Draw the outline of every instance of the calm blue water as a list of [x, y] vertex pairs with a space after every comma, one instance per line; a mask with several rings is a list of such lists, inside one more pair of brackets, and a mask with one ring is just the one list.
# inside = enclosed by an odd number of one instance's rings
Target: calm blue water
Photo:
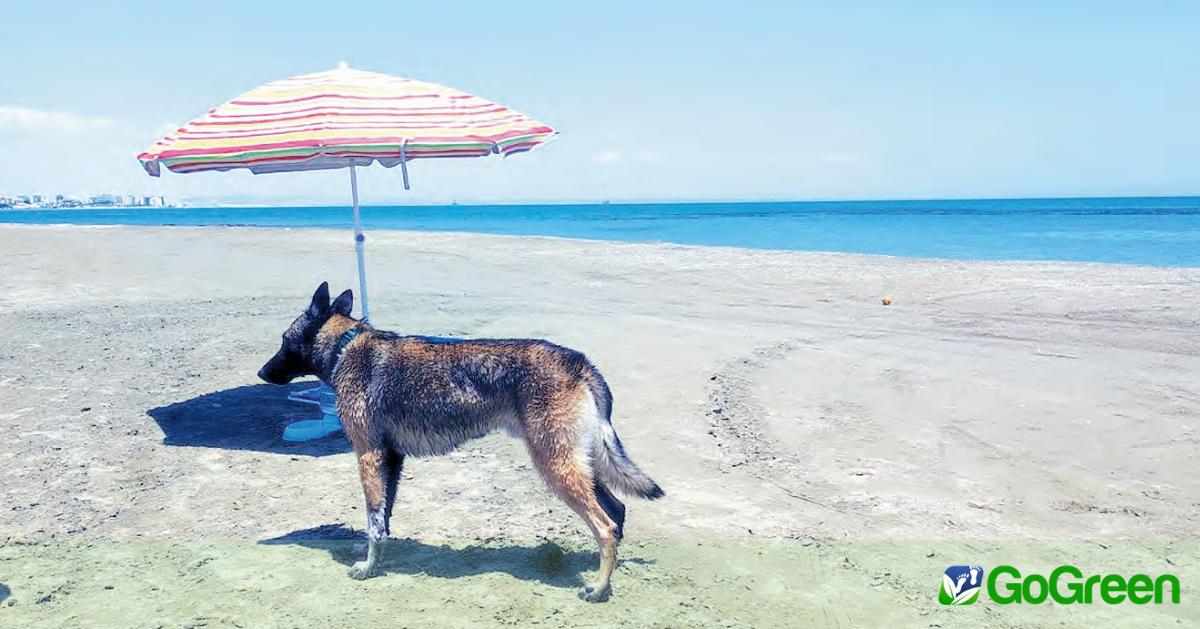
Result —
[[[1200, 197], [1150, 198], [727, 203], [366, 207], [361, 211], [367, 229], [429, 230], [553, 236], [623, 241], [654, 242], [963, 259], [1086, 261], [1200, 267]], [[252, 208], [168, 208], [162, 209], [0, 210], [0, 222], [156, 225], [233, 225], [351, 228], [351, 216], [348, 207], [260, 207]]]

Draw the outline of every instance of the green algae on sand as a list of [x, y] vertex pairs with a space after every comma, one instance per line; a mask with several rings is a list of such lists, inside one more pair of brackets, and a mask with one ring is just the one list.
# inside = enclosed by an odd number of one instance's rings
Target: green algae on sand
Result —
[[[8, 542], [0, 547], [0, 577], [12, 593], [0, 606], [0, 627], [270, 627], [372, 625], [395, 627], [526, 626], [724, 627], [867, 626], [912, 627], [947, 626], [1182, 626], [1200, 619], [1186, 589], [1199, 580], [1197, 542], [861, 541], [788, 540], [744, 541], [670, 540], [633, 541], [624, 544], [610, 602], [590, 605], [577, 599], [574, 591], [596, 568], [596, 555], [590, 544], [504, 541], [434, 543], [398, 539], [387, 544], [381, 577], [363, 582], [348, 579], [344, 570], [359, 552], [359, 540], [283, 539], [271, 541], [80, 541]], [[985, 600], [971, 607], [948, 608], [936, 602], [941, 571], [950, 563], [1017, 564], [1039, 569], [1065, 560], [1105, 570], [1176, 571], [1184, 585], [1183, 603], [1175, 606], [999, 606]]]

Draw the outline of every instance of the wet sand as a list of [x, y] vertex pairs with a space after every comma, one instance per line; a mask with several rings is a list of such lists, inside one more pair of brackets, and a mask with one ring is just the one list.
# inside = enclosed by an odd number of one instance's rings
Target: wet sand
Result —
[[[488, 624], [699, 626], [786, 626], [794, 619], [834, 625], [949, 626], [964, 614], [997, 626], [1098, 622], [1157, 625], [1200, 619], [1185, 593], [1197, 562], [1197, 420], [1200, 408], [1200, 269], [1045, 263], [987, 263], [452, 234], [379, 232], [368, 238], [372, 314], [379, 328], [443, 336], [543, 337], [585, 351], [615, 390], [614, 422], [634, 459], [663, 485], [669, 497], [654, 504], [633, 500], [612, 602], [590, 610], [573, 591], [595, 566], [583, 523], [545, 492], [520, 444], [497, 434], [468, 444], [454, 455], [407, 464], [387, 554], [391, 573], [363, 585], [343, 575], [365, 523], [353, 459], [341, 437], [299, 445], [279, 440], [282, 425], [313, 413], [253, 376], [320, 280], [357, 289], [350, 235], [326, 230], [0, 226], [0, 396], [7, 439], [0, 441], [0, 583], [9, 589], [0, 617], [38, 626], [158, 626], [249, 626], [325, 624], [396, 614], [400, 626], [452, 626], [464, 618]], [[1121, 563], [1134, 571], [1183, 574], [1184, 605], [1110, 608], [999, 607], [941, 608], [935, 598], [941, 570], [951, 563], [1002, 562], [1014, 555], [1039, 568], [1067, 561], [1099, 573]]]

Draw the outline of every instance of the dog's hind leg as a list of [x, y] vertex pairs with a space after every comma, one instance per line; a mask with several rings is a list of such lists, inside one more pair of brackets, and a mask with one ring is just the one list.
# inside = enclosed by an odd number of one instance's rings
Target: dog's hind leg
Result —
[[393, 474], [399, 475], [399, 462], [395, 461], [391, 452], [383, 448], [373, 448], [357, 453], [360, 478], [363, 488], [367, 513], [368, 555], [365, 560], [354, 564], [348, 572], [351, 577], [357, 579], [365, 579], [376, 575], [381, 542], [388, 537], [388, 517], [395, 491]]
[[[554, 405], [544, 410], [529, 409], [526, 413], [526, 440], [533, 460], [542, 477], [554, 493], [583, 518], [599, 544], [601, 557], [598, 578], [594, 584], [581, 589], [580, 596], [591, 603], [606, 600], [610, 592], [611, 576], [616, 564], [617, 545], [621, 528], [607, 510], [611, 509], [623, 519], [623, 506], [605, 490], [602, 499], [597, 493], [590, 465], [592, 442], [586, 435], [589, 421], [595, 426], [594, 404], [587, 394], [581, 414], [566, 404]], [[606, 509], [601, 502], [613, 498]]]
[[[616, 565], [617, 547], [620, 538], [621, 526], [611, 518], [596, 495], [590, 489], [586, 493], [564, 496], [564, 501], [583, 518], [591, 530], [600, 548], [600, 563], [597, 579], [593, 584], [580, 588], [580, 597], [590, 602], [599, 602], [607, 599], [610, 593], [611, 577]], [[572, 479], [572, 484], [583, 479]]]
[[593, 483], [587, 471], [570, 464], [562, 465], [560, 461], [550, 465], [539, 465], [539, 470], [553, 491], [584, 520], [593, 534], [600, 548], [600, 566], [596, 582], [580, 589], [580, 597], [590, 602], [606, 601], [610, 591], [611, 576], [616, 565], [617, 545], [620, 538], [621, 526], [611, 518], [593, 489]]

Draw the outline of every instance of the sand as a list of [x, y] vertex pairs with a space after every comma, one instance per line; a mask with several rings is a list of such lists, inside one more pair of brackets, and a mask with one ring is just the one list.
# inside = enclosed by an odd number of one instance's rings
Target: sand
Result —
[[[630, 500], [627, 536], [611, 602], [586, 606], [573, 591], [596, 567], [583, 523], [544, 491], [519, 443], [498, 434], [470, 443], [453, 455], [407, 464], [382, 577], [361, 584], [343, 576], [365, 527], [354, 462], [341, 437], [297, 445], [278, 439], [283, 425], [313, 413], [253, 376], [320, 280], [356, 289], [350, 234], [324, 230], [0, 226], [0, 427], [0, 626], [336, 626], [373, 619], [395, 626], [529, 625], [556, 626], [939, 626], [1145, 625], [1200, 622], [1200, 603], [1187, 595], [1200, 576], [1198, 438], [1200, 396], [1200, 270], [1090, 264], [969, 262], [458, 234], [379, 232], [368, 236], [372, 315], [379, 328], [444, 336], [542, 337], [582, 350], [603, 370], [615, 393], [614, 422], [631, 454], [669, 493], [657, 503]], [[1180, 574], [1185, 594], [1180, 606], [941, 606], [935, 600], [941, 572], [950, 563], [1021, 563], [1041, 570], [1067, 561], [1087, 570]]]

